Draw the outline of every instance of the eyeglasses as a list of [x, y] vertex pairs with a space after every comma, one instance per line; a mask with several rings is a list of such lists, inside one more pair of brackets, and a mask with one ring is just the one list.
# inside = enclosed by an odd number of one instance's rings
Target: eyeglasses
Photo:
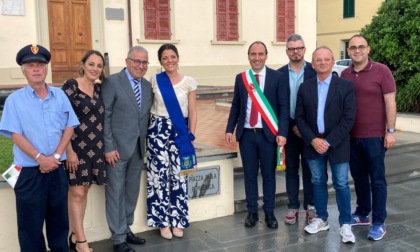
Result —
[[148, 66], [149, 62], [147, 61], [137, 60], [139, 59], [126, 58], [128, 59], [132, 61], [133, 61], [134, 65], [137, 66], [141, 65], [144, 66]]
[[302, 52], [305, 47], [300, 47], [292, 48], [294, 47], [289, 47], [288, 49], [287, 47], [287, 51], [292, 53], [293, 52], [295, 51], [300, 53], [301, 52]]
[[349, 50], [353, 52], [357, 50], [358, 49], [359, 51], [363, 51], [368, 47], [364, 45], [360, 45], [358, 46], [353, 46], [349, 47]]
[[328, 58], [320, 59], [322, 58], [317, 58], [313, 60], [314, 62], [319, 63], [326, 62], [327, 63], [332, 62], [330, 61], [334, 59], [330, 58]]

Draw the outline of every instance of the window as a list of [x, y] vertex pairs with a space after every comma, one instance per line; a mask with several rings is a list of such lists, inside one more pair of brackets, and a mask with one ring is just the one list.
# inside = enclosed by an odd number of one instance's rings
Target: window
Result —
[[144, 18], [144, 38], [147, 40], [170, 40], [172, 33], [171, 34], [170, 0], [143, 0]]
[[344, 18], [354, 17], [355, 15], [355, 1], [353, 0], [344, 0], [343, 17]]
[[217, 34], [217, 41], [239, 41], [238, 10], [238, 0], [216, 0], [216, 12]]
[[295, 4], [294, 0], [277, 0], [276, 3], [276, 41], [279, 42], [285, 42], [288, 36], [294, 34], [295, 32]]

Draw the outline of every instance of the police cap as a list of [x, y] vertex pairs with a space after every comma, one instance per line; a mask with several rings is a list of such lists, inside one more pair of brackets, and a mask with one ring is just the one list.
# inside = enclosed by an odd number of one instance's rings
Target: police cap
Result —
[[50, 52], [47, 49], [42, 46], [34, 44], [30, 45], [28, 45], [24, 47], [18, 52], [16, 57], [16, 61], [18, 65], [21, 65], [28, 62], [36, 62], [49, 63], [51, 56]]

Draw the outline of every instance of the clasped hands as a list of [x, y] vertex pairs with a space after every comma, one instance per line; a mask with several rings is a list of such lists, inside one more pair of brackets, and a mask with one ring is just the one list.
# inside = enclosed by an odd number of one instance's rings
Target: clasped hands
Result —
[[48, 157], [41, 154], [37, 160], [39, 164], [39, 169], [41, 173], [48, 173], [58, 168], [61, 163], [60, 160], [55, 159], [53, 156], [48, 156]]
[[314, 148], [319, 154], [323, 154], [328, 150], [329, 146], [325, 140], [321, 138], [314, 138], [311, 143], [311, 144]]

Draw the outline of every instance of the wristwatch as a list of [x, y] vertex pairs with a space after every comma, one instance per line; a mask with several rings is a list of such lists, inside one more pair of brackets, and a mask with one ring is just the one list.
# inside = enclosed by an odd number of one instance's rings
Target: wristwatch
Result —
[[56, 153], [54, 153], [53, 156], [55, 159], [60, 160], [61, 156], [60, 154]]
[[387, 132], [390, 133], [394, 133], [395, 131], [395, 129], [394, 128], [391, 128], [387, 129]]

